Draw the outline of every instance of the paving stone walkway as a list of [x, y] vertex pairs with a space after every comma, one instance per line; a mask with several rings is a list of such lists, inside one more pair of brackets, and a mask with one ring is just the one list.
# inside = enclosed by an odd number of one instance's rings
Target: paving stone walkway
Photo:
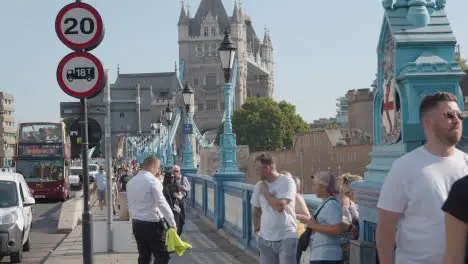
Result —
[[[253, 257], [251, 254], [247, 254], [236, 246], [231, 244], [195, 213], [187, 212], [187, 219], [182, 238], [193, 246], [193, 248], [180, 257], [173, 255], [170, 264], [216, 264], [220, 263], [227, 264], [252, 264], [259, 263], [257, 258]], [[82, 227], [78, 225], [51, 255], [45, 264], [82, 264]], [[116, 264], [118, 263], [133, 264], [137, 263], [138, 254], [136, 253], [129, 253], [95, 254], [94, 263], [105, 264]], [[105, 208], [102, 212], [99, 208], [93, 207], [94, 219], [97, 221], [106, 219], [106, 213]]]

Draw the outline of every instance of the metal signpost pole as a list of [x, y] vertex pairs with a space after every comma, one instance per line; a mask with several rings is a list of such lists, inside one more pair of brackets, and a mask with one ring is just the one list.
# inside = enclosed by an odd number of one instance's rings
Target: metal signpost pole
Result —
[[87, 102], [87, 98], [81, 98], [80, 103], [82, 118], [81, 116], [82, 128], [82, 158], [83, 178], [84, 208], [82, 218], [83, 247], [83, 262], [87, 264], [93, 264], [94, 262], [93, 256], [92, 221], [92, 215], [90, 212], [89, 202], [90, 198], [89, 185], [89, 179], [88, 156], [87, 154], [88, 150], [88, 125]]
[[112, 172], [113, 174], [112, 165], [111, 132], [111, 94], [109, 81], [106, 86], [106, 94], [105, 101], [106, 107], [105, 130], [105, 156], [106, 160], [107, 182], [107, 218], [107, 248], [108, 252], [113, 252], [113, 212], [112, 203], [113, 205], [112, 180]]
[[88, 156], [88, 124], [87, 99], [99, 95], [107, 82], [107, 77], [104, 71], [104, 68], [100, 60], [88, 52], [97, 47], [102, 41], [104, 37], [104, 26], [102, 18], [97, 10], [90, 5], [78, 0], [74, 2], [67, 5], [60, 10], [55, 21], [55, 30], [61, 42], [74, 51], [63, 58], [57, 67], [56, 76], [60, 88], [67, 94], [73, 97], [80, 99], [81, 113], [82, 155], [84, 204], [82, 218], [83, 244], [83, 262], [86, 264], [93, 264], [93, 230], [92, 225], [93, 221], [89, 203], [90, 198], [89, 181]]

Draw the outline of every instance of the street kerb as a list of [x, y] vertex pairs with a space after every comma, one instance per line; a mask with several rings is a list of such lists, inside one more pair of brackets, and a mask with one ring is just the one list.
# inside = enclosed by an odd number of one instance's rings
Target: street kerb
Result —
[[[75, 197], [66, 201], [62, 203], [58, 224], [57, 229], [57, 233], [70, 233], [81, 221], [83, 210], [83, 194], [79, 197]], [[94, 197], [95, 197], [96, 189], [94, 186], [90, 190], [90, 204]]]

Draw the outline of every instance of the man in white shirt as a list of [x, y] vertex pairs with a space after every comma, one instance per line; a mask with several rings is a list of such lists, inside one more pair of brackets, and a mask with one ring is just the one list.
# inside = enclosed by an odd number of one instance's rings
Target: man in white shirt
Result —
[[160, 177], [161, 172], [160, 167], [160, 161], [154, 156], [150, 156], [144, 160], [142, 170], [135, 175], [127, 184], [127, 194], [130, 218], [132, 219], [132, 227], [139, 253], [138, 264], [149, 264], [151, 260], [151, 254], [153, 254], [155, 264], [165, 264], [169, 263], [170, 256], [165, 243], [166, 233], [166, 227], [165, 218], [171, 228], [172, 227], [177, 230], [173, 213], [163, 194], [163, 187], [161, 181], [155, 177]]
[[253, 221], [255, 234], [258, 235], [258, 246], [260, 253], [260, 264], [292, 264], [296, 263], [297, 240], [297, 230], [295, 210], [296, 184], [292, 178], [278, 173], [272, 156], [268, 154], [262, 154], [255, 158], [255, 168], [257, 173], [260, 177], [261, 181], [256, 184], [252, 195], [251, 202], [253, 209]]
[[[444, 215], [440, 209], [447, 197], [450, 189], [454, 182], [468, 173], [468, 156], [454, 147], [461, 140], [463, 115], [460, 111], [457, 99], [452, 93], [440, 92], [424, 98], [420, 106], [420, 118], [427, 140], [426, 144], [403, 156], [395, 161], [385, 180], [381, 190], [378, 205], [378, 221], [376, 233], [376, 239], [380, 263], [385, 264], [399, 263], [410, 264], [438, 264], [442, 263], [445, 244]], [[396, 255], [394, 251], [396, 241]]]

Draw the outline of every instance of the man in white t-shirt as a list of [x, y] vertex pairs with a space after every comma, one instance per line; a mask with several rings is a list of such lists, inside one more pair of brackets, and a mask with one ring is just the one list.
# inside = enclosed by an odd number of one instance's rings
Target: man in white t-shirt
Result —
[[258, 246], [260, 253], [260, 264], [292, 264], [296, 263], [297, 235], [297, 229], [295, 211], [296, 184], [292, 178], [278, 173], [272, 156], [268, 154], [262, 154], [256, 157], [254, 166], [261, 180], [255, 185], [251, 200], [253, 211], [254, 232], [258, 237]]
[[[438, 264], [442, 263], [445, 242], [444, 215], [440, 209], [447, 197], [450, 189], [454, 182], [468, 173], [468, 156], [454, 147], [461, 140], [463, 115], [460, 111], [457, 99], [452, 93], [440, 92], [423, 98], [420, 108], [420, 118], [427, 140], [426, 144], [403, 156], [395, 161], [385, 180], [381, 190], [378, 205], [378, 221], [376, 235], [380, 264]], [[397, 247], [395, 256], [395, 241]]]

